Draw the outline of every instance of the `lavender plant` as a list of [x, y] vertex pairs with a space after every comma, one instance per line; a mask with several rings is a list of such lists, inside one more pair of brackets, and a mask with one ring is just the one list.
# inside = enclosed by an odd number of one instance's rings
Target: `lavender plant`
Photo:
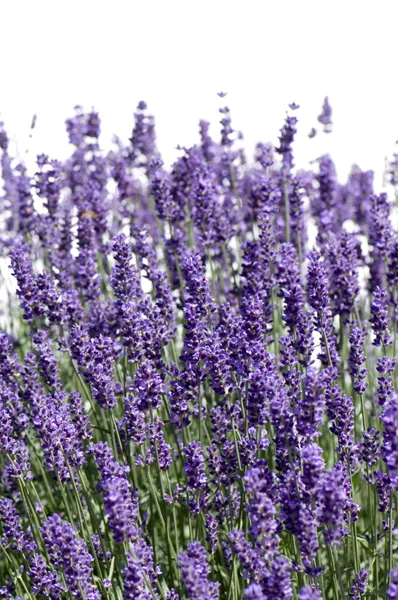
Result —
[[[398, 543], [395, 523], [398, 481], [397, 296], [395, 211], [385, 192], [374, 194], [372, 173], [354, 168], [346, 184], [339, 183], [332, 159], [327, 154], [314, 161], [314, 171], [297, 170], [293, 156], [300, 108], [292, 103], [276, 146], [258, 143], [252, 163], [244, 156], [229, 108], [222, 106], [219, 141], [210, 136], [208, 122], [200, 121], [198, 145], [186, 149], [168, 170], [156, 145], [155, 123], [144, 102], [138, 104], [130, 138], [107, 152], [101, 148], [99, 115], [79, 108], [66, 123], [72, 153], [62, 162], [40, 154], [32, 177], [11, 150], [4, 124], [0, 123], [0, 147], [2, 178], [0, 249], [14, 280], [2, 318], [0, 353], [0, 590], [1, 598], [106, 600], [325, 600], [398, 598]], [[318, 120], [329, 135], [332, 128], [332, 107], [326, 97]], [[357, 222], [356, 234], [347, 222]]]

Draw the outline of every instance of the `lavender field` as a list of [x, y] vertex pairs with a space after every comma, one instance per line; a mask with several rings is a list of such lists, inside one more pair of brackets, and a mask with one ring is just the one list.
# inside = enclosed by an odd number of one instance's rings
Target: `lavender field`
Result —
[[[390, 194], [373, 190], [373, 173], [354, 166], [346, 182], [339, 182], [331, 156], [314, 157], [311, 170], [303, 170], [293, 160], [300, 108], [291, 103], [276, 146], [259, 142], [252, 157], [245, 154], [227, 107], [221, 108], [218, 139], [210, 137], [210, 124], [200, 121], [197, 146], [180, 149], [180, 158], [168, 169], [156, 146], [155, 123], [144, 102], [139, 103], [124, 143], [117, 138], [111, 152], [100, 148], [100, 115], [79, 108], [66, 122], [71, 154], [65, 162], [39, 154], [35, 172], [28, 172], [21, 159], [12, 154], [5, 124], [0, 123], [0, 150], [2, 178], [0, 236], [2, 299], [0, 351], [0, 597], [5, 599], [154, 600], [277, 600], [398, 599], [398, 530], [395, 524], [398, 481], [398, 390], [397, 385], [398, 233], [394, 228], [394, 192], [398, 185], [398, 157], [393, 157], [386, 169]], [[331, 134], [333, 113], [326, 98], [316, 125], [310, 136]]]

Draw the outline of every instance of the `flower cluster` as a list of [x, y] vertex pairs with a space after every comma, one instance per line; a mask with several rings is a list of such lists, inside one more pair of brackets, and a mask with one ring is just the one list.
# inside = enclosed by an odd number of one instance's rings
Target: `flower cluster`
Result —
[[[65, 125], [71, 148], [70, 158], [58, 161], [42, 153], [32, 175], [12, 154], [3, 122], [0, 127], [1, 194], [0, 258], [11, 268], [13, 286], [4, 272], [5, 307], [0, 335], [0, 596], [4, 598], [100, 600], [321, 600], [398, 598], [396, 515], [398, 480], [398, 409], [397, 332], [398, 234], [388, 193], [375, 194], [372, 172], [354, 167], [346, 183], [339, 182], [332, 158], [327, 153], [313, 161], [311, 169], [296, 169], [294, 156], [300, 108], [292, 102], [276, 146], [259, 142], [252, 161], [244, 152], [229, 107], [221, 107], [219, 139], [210, 136], [210, 123], [200, 121], [198, 144], [184, 149], [168, 169], [156, 143], [155, 122], [144, 102], [138, 103], [128, 141], [117, 140], [109, 152], [100, 145], [100, 117], [79, 107]], [[318, 120], [327, 134], [332, 132], [332, 108], [326, 97]], [[388, 173], [396, 186], [396, 155]]]

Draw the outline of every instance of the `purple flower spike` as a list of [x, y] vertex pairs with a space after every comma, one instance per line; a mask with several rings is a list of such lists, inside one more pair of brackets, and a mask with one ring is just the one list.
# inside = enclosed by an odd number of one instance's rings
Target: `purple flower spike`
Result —
[[398, 600], [398, 568], [396, 568], [391, 571], [390, 576], [391, 582], [387, 590], [387, 598], [390, 600]]
[[93, 568], [92, 567], [93, 558], [87, 550], [85, 542], [82, 538], [80, 538], [70, 523], [63, 521], [58, 514], [53, 514], [45, 520], [44, 525], [40, 528], [44, 542], [54, 566], [64, 574], [66, 583], [73, 596], [81, 600], [100, 600], [100, 594], [91, 580]]
[[318, 120], [323, 126], [323, 131], [326, 133], [330, 133], [332, 130], [332, 109], [327, 96], [326, 95], [322, 108], [322, 113], [318, 116]]
[[351, 587], [349, 594], [349, 598], [352, 600], [361, 600], [362, 596], [366, 593], [366, 584], [369, 574], [369, 569], [361, 568], [359, 572], [356, 574], [354, 583]]
[[178, 561], [184, 583], [189, 597], [193, 600], [218, 600], [219, 596], [219, 583], [211, 582], [208, 579], [210, 573], [210, 569], [207, 560], [206, 552], [199, 542], [191, 542], [187, 550], [178, 556]]
[[129, 540], [136, 540], [139, 534], [136, 524], [138, 517], [138, 496], [136, 490], [132, 490], [126, 475], [130, 467], [124, 467], [116, 461], [107, 443], [90, 444], [90, 451], [94, 456], [101, 474], [102, 480], [99, 488], [103, 491], [105, 510], [109, 517], [109, 526], [117, 543]]
[[299, 600], [322, 600], [322, 596], [320, 591], [314, 587], [307, 586], [309, 587], [301, 588], [299, 596]]
[[393, 340], [388, 329], [389, 320], [386, 299], [387, 301], [387, 291], [377, 286], [374, 293], [374, 298], [371, 307], [371, 314], [372, 316], [370, 320], [375, 336], [373, 343], [376, 346], [389, 345], [393, 343]]

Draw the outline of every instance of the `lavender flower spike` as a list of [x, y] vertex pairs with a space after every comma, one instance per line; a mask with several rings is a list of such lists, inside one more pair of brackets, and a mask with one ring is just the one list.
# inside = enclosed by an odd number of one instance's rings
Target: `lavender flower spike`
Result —
[[191, 542], [187, 550], [179, 555], [178, 560], [182, 575], [183, 580], [189, 597], [193, 600], [218, 600], [219, 596], [219, 583], [211, 582], [208, 579], [210, 572], [205, 549], [201, 546], [200, 542]]

